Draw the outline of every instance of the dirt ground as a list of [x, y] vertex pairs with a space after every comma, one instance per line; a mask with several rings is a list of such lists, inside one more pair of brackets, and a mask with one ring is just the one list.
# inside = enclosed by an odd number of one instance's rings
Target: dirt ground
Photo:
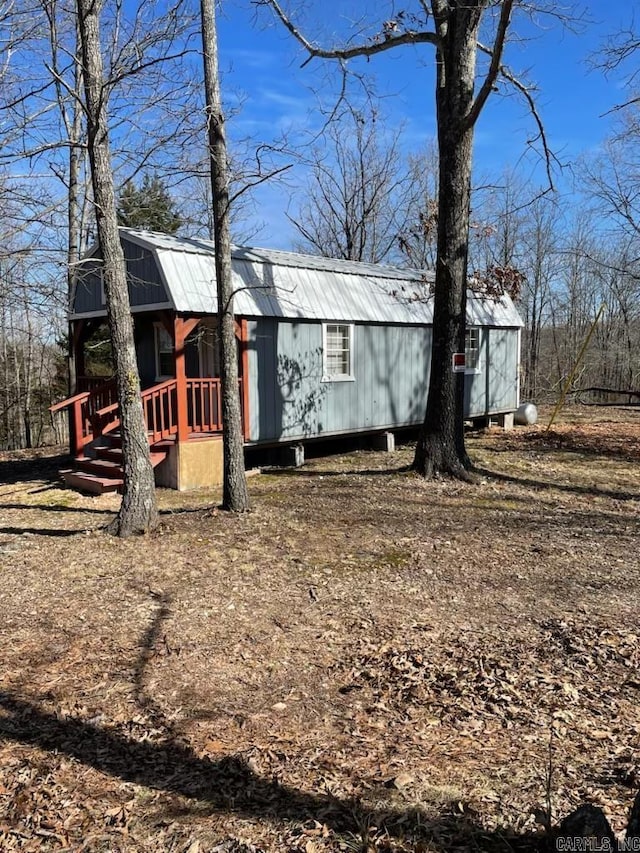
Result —
[[268, 472], [250, 479], [253, 512], [236, 518], [216, 510], [218, 494], [159, 491], [162, 527], [151, 537], [120, 541], [101, 532], [119, 504], [117, 496], [85, 497], [59, 486], [56, 457], [6, 453], [0, 462], [0, 850], [219, 853], [267, 851], [503, 851], [544, 849], [543, 830], [583, 801], [602, 806], [619, 832], [640, 783], [640, 411], [572, 408], [549, 434], [541, 426], [471, 435], [468, 448], [481, 476], [480, 484], [426, 483], [407, 470], [411, 446], [389, 454], [365, 451], [311, 461], [300, 470]]

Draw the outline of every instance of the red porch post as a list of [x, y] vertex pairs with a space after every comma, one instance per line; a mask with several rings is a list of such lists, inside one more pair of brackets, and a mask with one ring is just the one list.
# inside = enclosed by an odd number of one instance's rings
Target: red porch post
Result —
[[77, 383], [78, 377], [84, 377], [85, 373], [84, 348], [84, 334], [86, 321], [81, 319], [70, 323], [69, 381], [69, 391], [70, 395], [75, 395], [78, 391]]
[[188, 440], [189, 433], [185, 352], [185, 342], [187, 337], [199, 323], [199, 318], [191, 318], [187, 320], [175, 315], [174, 320], [174, 343], [176, 390], [177, 439], [179, 443]]
[[[85, 330], [85, 320], [81, 319], [69, 324], [69, 359], [68, 363], [69, 371], [69, 393], [71, 397], [78, 393], [78, 376], [85, 376], [84, 347], [83, 339]], [[77, 401], [70, 409], [68, 415], [68, 426], [71, 452], [76, 458], [82, 454], [82, 445], [83, 427], [81, 407]]]

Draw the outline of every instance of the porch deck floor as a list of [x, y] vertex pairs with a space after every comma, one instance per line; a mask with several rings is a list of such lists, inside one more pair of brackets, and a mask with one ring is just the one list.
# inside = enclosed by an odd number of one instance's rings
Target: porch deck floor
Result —
[[[204, 439], [222, 438], [222, 431], [203, 431], [201, 432], [191, 432], [188, 437], [188, 442], [202, 440]], [[177, 435], [172, 435], [153, 443], [153, 447], [165, 444], [171, 445], [177, 442]], [[152, 433], [149, 433], [150, 444], [151, 443]]]

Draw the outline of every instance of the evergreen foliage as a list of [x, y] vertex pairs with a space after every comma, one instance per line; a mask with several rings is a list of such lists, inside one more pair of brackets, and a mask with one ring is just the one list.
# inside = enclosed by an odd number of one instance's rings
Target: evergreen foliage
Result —
[[182, 219], [175, 209], [175, 204], [164, 182], [155, 174], [152, 178], [146, 173], [140, 186], [136, 187], [133, 181], [128, 181], [121, 190], [119, 197], [117, 211], [119, 225], [132, 228], [143, 229], [170, 234], [175, 234], [182, 225]]

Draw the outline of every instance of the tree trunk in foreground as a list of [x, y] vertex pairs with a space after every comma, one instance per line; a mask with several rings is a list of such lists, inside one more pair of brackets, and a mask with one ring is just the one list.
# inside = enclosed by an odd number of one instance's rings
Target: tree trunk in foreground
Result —
[[430, 379], [427, 408], [413, 463], [414, 470], [427, 477], [442, 474], [468, 479], [467, 469], [471, 466], [464, 444], [464, 373], [454, 373], [452, 369], [453, 354], [465, 350], [466, 293], [471, 180], [474, 126], [469, 117], [473, 101], [478, 30], [482, 12], [477, 6], [473, 8], [458, 7], [457, 13], [447, 13], [445, 26], [439, 26], [442, 42], [438, 49], [436, 102], [437, 106], [439, 163], [439, 201], [437, 258], [435, 278], [433, 332]]
[[[67, 224], [68, 232], [67, 255], [67, 272], [68, 306], [71, 306], [77, 280], [82, 241], [81, 178], [81, 168], [85, 153], [82, 145], [83, 123], [83, 111], [81, 101], [81, 95], [83, 84], [81, 59], [79, 54], [81, 49], [78, 27], [78, 19], [76, 19], [76, 36], [74, 58], [74, 96], [71, 108], [72, 114], [69, 120], [61, 95], [59, 98], [59, 107], [69, 138], [68, 182], [67, 201]], [[68, 326], [68, 350], [69, 396], [77, 394], [77, 375], [76, 351], [73, 342], [73, 330], [70, 320]], [[56, 39], [52, 30], [52, 45]], [[83, 190], [87, 192], [86, 179]]]
[[106, 99], [100, 42], [99, 21], [100, 4], [91, 0], [76, 0], [82, 52], [88, 135], [88, 144], [98, 236], [103, 261], [106, 301], [116, 372], [117, 391], [120, 408], [124, 477], [124, 492], [118, 515], [109, 530], [120, 536], [146, 532], [154, 528], [158, 521], [153, 470], [151, 466], [147, 430], [143, 414], [124, 259], [117, 226], [115, 196], [108, 137]]
[[[345, 62], [357, 56], [370, 56], [409, 44], [429, 44], [436, 49], [436, 96], [439, 163], [438, 230], [431, 367], [427, 409], [413, 464], [414, 469], [427, 477], [441, 473], [468, 479], [470, 464], [464, 444], [464, 374], [452, 373], [452, 355], [465, 350], [467, 264], [470, 210], [470, 190], [474, 126], [496, 84], [497, 76], [502, 76], [525, 96], [543, 137], [539, 119], [526, 88], [501, 65], [501, 61], [515, 0], [420, 0], [418, 14], [400, 15], [383, 25], [383, 35], [355, 45], [351, 39], [344, 47], [327, 49], [308, 39], [285, 13], [278, 0], [259, 0], [270, 5], [278, 18], [312, 58], [327, 58]], [[478, 43], [480, 24], [487, 9], [494, 24], [494, 35], [488, 46]], [[477, 53], [479, 49], [491, 59], [474, 96]]]
[[244, 463], [244, 446], [238, 376], [238, 356], [235, 332], [229, 215], [229, 176], [224, 121], [220, 91], [217, 56], [217, 39], [214, 0], [201, 0], [201, 10], [205, 89], [214, 225], [215, 261], [220, 341], [224, 466], [223, 493], [223, 509], [240, 512], [250, 509]]

